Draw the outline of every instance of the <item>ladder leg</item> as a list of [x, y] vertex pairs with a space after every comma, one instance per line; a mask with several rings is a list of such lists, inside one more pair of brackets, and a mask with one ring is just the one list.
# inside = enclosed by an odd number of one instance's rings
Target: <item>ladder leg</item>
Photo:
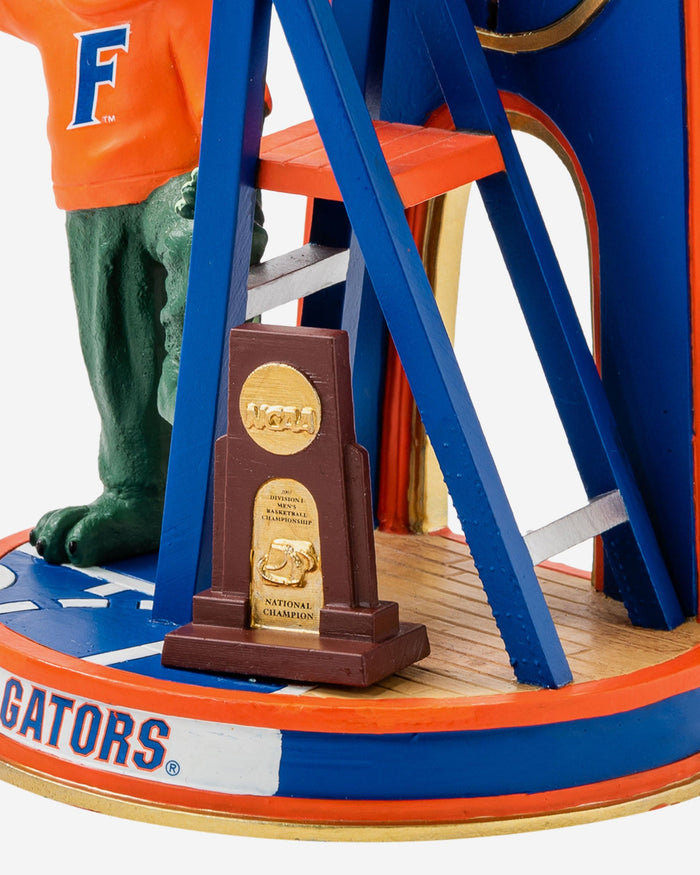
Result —
[[671, 628], [683, 621], [683, 615], [635, 481], [625, 457], [603, 387], [579, 323], [533, 193], [524, 170], [507, 119], [468, 12], [463, 0], [413, 0], [416, 16], [427, 46], [440, 47], [430, 55], [457, 128], [479, 127], [497, 134], [507, 171], [478, 182], [496, 234], [585, 487], [590, 498], [618, 488], [630, 520], [603, 538], [621, 595], [633, 623], [658, 628]]
[[[601, 536], [620, 594], [632, 623], [653, 628], [673, 628], [683, 620], [682, 611], [669, 577], [641, 496], [622, 448], [602, 384], [562, 278], [556, 286], [544, 274], [542, 261], [528, 263], [530, 253], [535, 247], [524, 225], [513, 219], [513, 214], [521, 216], [508, 182], [494, 177], [480, 184], [487, 210], [515, 285], [519, 299], [588, 497], [593, 498], [615, 489], [620, 491], [629, 521]], [[503, 208], [510, 202], [514, 211]]]
[[350, 251], [350, 257], [341, 327], [348, 332], [352, 373], [352, 382], [357, 440], [370, 454], [374, 507], [377, 508], [381, 435], [381, 419], [387, 350], [387, 333], [384, 319], [359, 246], [353, 236]]
[[188, 623], [198, 574], [206, 579], [211, 546], [206, 534], [214, 438], [225, 430], [226, 392], [219, 389], [226, 381], [228, 354], [228, 329], [245, 321], [248, 269], [251, 249], [255, 175], [262, 122], [264, 80], [271, 13], [271, 0], [215, 0], [213, 13], [211, 42], [189, 286], [156, 587], [153, 617], [176, 623]]
[[[314, 202], [308, 242], [327, 246], [347, 248], [351, 237], [351, 229], [344, 206], [341, 202], [316, 199]], [[321, 292], [308, 296], [304, 301], [301, 325], [313, 327], [339, 328], [341, 323], [345, 288], [345, 283], [341, 283], [333, 287], [325, 289]]]
[[558, 687], [572, 680], [568, 664], [478, 422], [409, 229], [401, 203], [385, 163], [327, 0], [277, 0], [276, 7], [296, 62], [383, 311], [403, 363], [429, 434], [434, 435], [435, 449], [464, 526], [481, 578], [519, 681]]

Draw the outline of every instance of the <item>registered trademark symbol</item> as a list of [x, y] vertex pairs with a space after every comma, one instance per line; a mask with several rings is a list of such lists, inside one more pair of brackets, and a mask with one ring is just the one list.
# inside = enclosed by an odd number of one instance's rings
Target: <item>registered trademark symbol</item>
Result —
[[180, 765], [176, 760], [171, 760], [166, 763], [165, 768], [166, 771], [169, 776], [177, 776], [180, 771]]

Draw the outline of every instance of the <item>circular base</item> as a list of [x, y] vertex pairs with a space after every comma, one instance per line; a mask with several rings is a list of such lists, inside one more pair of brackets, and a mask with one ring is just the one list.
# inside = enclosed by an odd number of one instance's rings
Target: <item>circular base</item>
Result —
[[639, 814], [687, 801], [700, 795], [700, 778], [661, 791], [644, 797], [612, 805], [589, 807], [554, 813], [497, 820], [476, 820], [457, 823], [393, 824], [369, 824], [360, 826], [328, 823], [310, 823], [258, 820], [157, 806], [113, 797], [99, 791], [66, 786], [52, 779], [0, 761], [0, 780], [41, 796], [79, 808], [139, 822], [212, 833], [270, 839], [313, 841], [350, 841], [375, 842], [438, 841], [452, 839], [507, 835], [592, 823]]
[[0, 543], [0, 778], [51, 797], [123, 817], [197, 829], [267, 837], [376, 840], [433, 839], [514, 832], [593, 821], [646, 810], [700, 795], [700, 647], [656, 666], [606, 680], [577, 684], [563, 689], [453, 698], [366, 699], [347, 695], [316, 699], [305, 688], [252, 678], [220, 678], [161, 667], [159, 653], [167, 626], [150, 620], [152, 560], [120, 564], [120, 568], [80, 570], [46, 566], [16, 537]]

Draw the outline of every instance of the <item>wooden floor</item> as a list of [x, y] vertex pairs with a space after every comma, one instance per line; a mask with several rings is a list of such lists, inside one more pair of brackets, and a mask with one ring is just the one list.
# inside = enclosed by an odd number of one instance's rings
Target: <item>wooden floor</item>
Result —
[[[535, 689], [515, 682], [504, 647], [467, 548], [458, 542], [430, 535], [412, 536], [376, 534], [380, 598], [399, 602], [401, 620], [426, 624], [432, 652], [425, 660], [363, 691], [316, 687], [308, 695], [372, 698], [478, 696]], [[587, 579], [539, 567], [538, 575], [576, 683], [620, 675], [672, 659], [700, 642], [700, 624], [692, 620], [670, 633], [632, 627], [622, 604], [594, 591]]]

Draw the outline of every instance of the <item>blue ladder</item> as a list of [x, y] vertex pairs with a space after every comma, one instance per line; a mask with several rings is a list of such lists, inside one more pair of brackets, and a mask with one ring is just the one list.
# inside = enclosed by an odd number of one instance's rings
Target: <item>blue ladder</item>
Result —
[[[571, 673], [533, 568], [533, 554], [517, 527], [448, 338], [328, 0], [274, 0], [378, 300], [438, 459], [518, 681], [557, 688], [571, 681]], [[189, 620], [192, 592], [207, 583], [207, 521], [213, 441], [225, 430], [227, 329], [245, 320], [256, 162], [259, 147], [271, 0], [215, 0], [189, 292], [154, 611], [154, 617], [177, 623]], [[464, 0], [409, 0], [458, 130], [491, 132], [500, 144], [505, 170], [478, 182], [589, 499], [588, 517], [604, 504], [606, 524], [592, 526], [603, 538], [618, 588], [633, 624], [672, 629], [684, 619], [638, 490], [617, 437], [614, 421], [543, 223]]]

